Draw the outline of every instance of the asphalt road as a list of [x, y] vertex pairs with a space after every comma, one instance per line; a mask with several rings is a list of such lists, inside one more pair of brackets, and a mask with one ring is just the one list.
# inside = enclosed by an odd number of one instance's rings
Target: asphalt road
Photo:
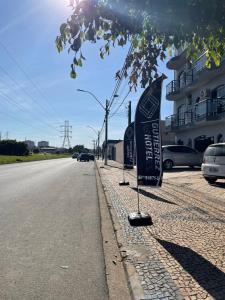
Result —
[[0, 166], [0, 300], [31, 300], [35, 299], [68, 300], [76, 299], [95, 300], [108, 299], [107, 292], [104, 261], [100, 228], [100, 220], [94, 166], [93, 162], [77, 162], [71, 159], [59, 159], [46, 161], [25, 163]]

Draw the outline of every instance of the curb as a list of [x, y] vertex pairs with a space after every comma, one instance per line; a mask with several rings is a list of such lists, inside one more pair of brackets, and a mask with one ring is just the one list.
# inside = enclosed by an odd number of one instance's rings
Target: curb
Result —
[[128, 285], [127, 279], [124, 271], [123, 258], [119, 250], [114, 227], [113, 229], [113, 224], [109, 210], [107, 201], [100, 177], [99, 169], [95, 161], [96, 180], [98, 196], [99, 200], [99, 204], [101, 219], [101, 230], [102, 236], [105, 265], [106, 275], [109, 297], [110, 300], [130, 300], [131, 298], [130, 291]]
[[[102, 226], [103, 246], [106, 258], [105, 257], [106, 269], [106, 274], [108, 266], [107, 259], [107, 255], [108, 250], [105, 246], [104, 223], [102, 216], [102, 210], [107, 209], [108, 218], [110, 218], [111, 227], [113, 232], [114, 240], [120, 259], [124, 277], [126, 282], [125, 284], [130, 293], [129, 298], [124, 298], [120, 292], [117, 297], [113, 298], [109, 297], [110, 299], [120, 300], [131, 299], [136, 300], [145, 299], [144, 291], [141, 285], [135, 268], [129, 261], [125, 261], [127, 250], [123, 246], [123, 239], [122, 230], [115, 212], [111, 204], [107, 195], [107, 190], [105, 190], [101, 180], [101, 176], [99, 168], [95, 161], [96, 173], [96, 177], [99, 197], [101, 218], [102, 218]], [[111, 283], [107, 275], [107, 281], [109, 289], [109, 295], [110, 297], [110, 287]], [[119, 289], [116, 284], [114, 288]], [[118, 274], [115, 275], [118, 277]]]

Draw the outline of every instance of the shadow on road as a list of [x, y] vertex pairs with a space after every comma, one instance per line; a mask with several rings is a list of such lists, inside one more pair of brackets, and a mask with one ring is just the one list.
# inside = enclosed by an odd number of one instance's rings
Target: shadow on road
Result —
[[191, 249], [187, 247], [180, 246], [176, 244], [166, 241], [159, 239], [156, 240], [171, 254], [184, 269], [186, 271], [197, 281], [199, 285], [203, 288], [215, 299], [224, 299], [225, 291], [225, 274], [219, 269], [210, 262], [200, 255]]
[[[176, 203], [172, 202], [161, 197], [147, 191], [140, 188], [139, 189], [139, 193], [145, 196], [154, 200], [159, 201], [170, 204], [174, 205], [178, 205]], [[138, 189], [135, 187], [130, 187], [137, 192]]]

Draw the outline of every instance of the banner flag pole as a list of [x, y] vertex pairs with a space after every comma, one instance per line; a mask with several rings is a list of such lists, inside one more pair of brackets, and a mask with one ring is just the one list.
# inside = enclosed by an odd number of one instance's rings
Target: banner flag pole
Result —
[[134, 122], [133, 122], [129, 124], [125, 131], [124, 135], [123, 154], [123, 181], [119, 182], [119, 185], [122, 186], [128, 186], [130, 182], [126, 181], [125, 180], [125, 169], [133, 169], [134, 159]]
[[139, 186], [149, 186], [160, 187], [162, 183], [163, 170], [162, 165], [162, 154], [161, 137], [160, 114], [161, 103], [162, 81], [167, 78], [163, 73], [163, 75], [150, 84], [143, 93], [137, 105], [135, 116], [134, 134], [135, 138], [136, 154], [137, 184], [137, 200], [138, 208], [137, 212], [129, 213], [128, 220], [131, 226], [149, 226], [153, 225], [151, 216], [147, 213], [140, 212], [140, 199]]

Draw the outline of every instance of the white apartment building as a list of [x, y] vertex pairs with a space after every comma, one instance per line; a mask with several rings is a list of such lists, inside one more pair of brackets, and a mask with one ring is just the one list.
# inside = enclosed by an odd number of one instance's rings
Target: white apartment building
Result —
[[49, 142], [47, 141], [39, 141], [38, 144], [39, 149], [40, 148], [49, 147]]
[[25, 140], [24, 142], [27, 146], [29, 150], [33, 150], [35, 147], [35, 142], [30, 140]]
[[174, 70], [174, 80], [167, 85], [166, 96], [167, 100], [173, 101], [174, 105], [173, 115], [166, 118], [166, 131], [175, 133], [175, 140], [177, 144], [181, 144], [191, 146], [199, 151], [203, 152], [208, 145], [213, 143], [225, 141], [225, 60], [223, 60], [220, 67], [212, 67], [210, 70], [205, 67], [206, 58], [205, 54], [201, 55], [194, 63], [191, 63], [186, 60], [185, 50], [184, 52], [179, 53], [167, 63], [167, 68]]

